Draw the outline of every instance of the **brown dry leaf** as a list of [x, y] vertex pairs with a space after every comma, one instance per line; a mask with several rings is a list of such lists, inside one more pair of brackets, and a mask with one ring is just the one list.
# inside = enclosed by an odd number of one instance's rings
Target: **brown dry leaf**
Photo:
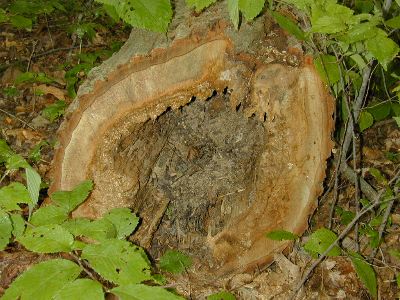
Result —
[[45, 94], [50, 94], [54, 96], [58, 99], [61, 100], [65, 100], [65, 90], [60, 89], [56, 87], [43, 84], [35, 87], [34, 88], [35, 90], [39, 90], [43, 92]]
[[15, 79], [22, 73], [18, 68], [14, 66], [10, 66], [10, 67], [6, 69], [2, 76], [0, 81], [2, 85], [10, 85], [14, 84]]
[[6, 136], [12, 136], [14, 137], [20, 142], [28, 141], [35, 142], [39, 141], [43, 139], [43, 135], [40, 133], [36, 131], [31, 130], [29, 129], [20, 128], [16, 129], [10, 129], [5, 131]]
[[370, 160], [376, 160], [381, 158], [384, 157], [382, 151], [368, 147], [367, 148], [366, 146], [362, 148], [362, 152], [365, 158], [365, 159]]
[[59, 84], [64, 86], [66, 85], [65, 80], [65, 73], [67, 73], [63, 70], [59, 70], [52, 72], [52, 74], [51, 74], [53, 79]]

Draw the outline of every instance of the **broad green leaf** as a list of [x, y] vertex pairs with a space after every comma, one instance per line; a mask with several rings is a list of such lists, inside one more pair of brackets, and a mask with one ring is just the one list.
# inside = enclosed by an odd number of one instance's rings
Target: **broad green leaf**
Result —
[[0, 211], [0, 251], [4, 250], [8, 244], [10, 240], [12, 231], [13, 229], [12, 222], [9, 216], [5, 211], [1, 210]]
[[366, 286], [372, 297], [377, 298], [377, 281], [376, 276], [374, 270], [368, 262], [359, 254], [355, 252], [349, 252], [350, 258], [352, 262], [358, 276], [364, 285]]
[[104, 4], [103, 9], [104, 7], [105, 12], [112, 18], [114, 22], [119, 22], [120, 20], [120, 18], [117, 12], [115, 7], [111, 5]]
[[9, 18], [7, 15], [5, 10], [1, 8], [0, 9], [0, 23], [7, 22]]
[[9, 157], [14, 154], [14, 153], [8, 145], [4, 139], [0, 139], [0, 163], [6, 162]]
[[[304, 249], [314, 255], [319, 254], [323, 254], [327, 250], [329, 246], [334, 243], [337, 238], [336, 234], [330, 230], [325, 228], [321, 228], [311, 234], [311, 235], [305, 244]], [[327, 256], [337, 256], [341, 254], [341, 248], [337, 245], [332, 248], [332, 250], [328, 252]]]
[[110, 0], [95, 0], [98, 2], [105, 4], [114, 6], [120, 18], [131, 25], [139, 28], [143, 28], [158, 32], [166, 32], [173, 13], [170, 0], [140, 0], [132, 1]]
[[332, 85], [340, 81], [340, 74], [339, 65], [337, 61], [335, 56], [329, 55], [319, 55], [314, 61], [314, 65], [324, 81], [329, 84]]
[[17, 239], [24, 247], [31, 251], [42, 253], [68, 252], [72, 249], [72, 245], [74, 240], [72, 235], [65, 229], [59, 225], [47, 225], [41, 226], [34, 228], [27, 228], [24, 234]]
[[376, 23], [370, 22], [365, 22], [367, 23], [357, 24], [358, 25], [352, 27], [349, 31], [346, 31], [344, 35], [338, 37], [339, 40], [348, 44], [350, 44], [362, 41], [373, 38], [377, 33]]
[[207, 299], [208, 300], [236, 300], [236, 297], [231, 293], [226, 291], [222, 291], [208, 296]]
[[81, 218], [79, 219], [72, 219], [62, 224], [62, 227], [69, 231], [69, 232], [75, 236], [83, 236], [99, 241], [116, 238], [117, 236], [117, 231], [115, 227], [112, 222], [106, 219], [100, 219], [93, 221], [86, 219]]
[[35, 226], [38, 226], [56, 224], [60, 224], [64, 222], [68, 217], [68, 209], [67, 211], [65, 207], [59, 207], [55, 205], [51, 205], [43, 207], [42, 207], [35, 211], [32, 216], [29, 222]]
[[399, 29], [400, 27], [400, 16], [397, 16], [393, 18], [386, 21], [385, 22], [386, 25], [390, 27], [395, 29]]
[[361, 55], [356, 53], [356, 54], [350, 56], [350, 57], [357, 65], [359, 69], [359, 70], [363, 70], [365, 68], [366, 64], [365, 60], [364, 59]]
[[15, 15], [9, 17], [11, 24], [15, 27], [20, 29], [24, 29], [31, 30], [32, 28], [32, 19], [19, 15]]
[[159, 266], [162, 270], [172, 273], [181, 273], [191, 266], [192, 262], [192, 259], [188, 256], [176, 250], [167, 250], [164, 254], [160, 259]]
[[195, 7], [196, 12], [199, 12], [205, 8], [216, 2], [218, 0], [186, 0], [187, 5], [190, 6]]
[[1, 300], [13, 300], [17, 299], [24, 300], [51, 300], [53, 297], [64, 285], [78, 277], [81, 271], [80, 267], [76, 264], [68, 260], [62, 259], [52, 259], [35, 265], [31, 267], [16, 279], [5, 292]]
[[288, 231], [284, 230], [277, 230], [269, 232], [266, 235], [266, 237], [272, 240], [282, 241], [283, 240], [294, 240], [298, 238], [298, 236]]
[[130, 235], [136, 228], [139, 222], [139, 218], [134, 214], [127, 208], [115, 208], [110, 211], [103, 216], [103, 218], [109, 221], [115, 226], [117, 233], [117, 239], [123, 239]]
[[340, 207], [336, 207], [335, 210], [336, 213], [340, 216], [340, 220], [341, 224], [346, 225], [347, 225], [353, 220], [356, 215], [355, 213], [351, 211], [345, 210], [344, 209]]
[[24, 185], [18, 182], [13, 182], [7, 186], [0, 188], [0, 208], [7, 211], [20, 210], [19, 203], [29, 204], [31, 201], [30, 196], [28, 191]]
[[373, 115], [375, 121], [379, 121], [383, 120], [389, 116], [391, 111], [391, 103], [389, 102], [384, 102], [386, 103], [381, 103], [367, 108], [367, 111]]
[[372, 114], [367, 111], [361, 111], [359, 118], [359, 122], [358, 120], [360, 131], [362, 132], [366, 129], [372, 126], [374, 122], [374, 118], [373, 118]]
[[16, 85], [24, 83], [50, 83], [54, 82], [54, 80], [43, 73], [26, 72], [24, 73], [23, 73], [18, 76], [17, 77], [14, 82]]
[[140, 284], [129, 284], [127, 285], [123, 285], [115, 288], [111, 290], [111, 294], [112, 293], [118, 296], [120, 300], [184, 300], [184, 298], [172, 293], [167, 290], [160, 287], [155, 286], [151, 286]]
[[55, 295], [52, 299], [57, 300], [104, 300], [104, 294], [102, 286], [99, 282], [89, 279], [76, 279], [76, 280], [68, 283], [59, 291]]
[[227, 5], [230, 18], [236, 30], [239, 26], [239, 5], [238, 7], [239, 0], [228, 0]]
[[6, 168], [9, 170], [16, 170], [20, 168], [29, 168], [30, 166], [22, 156], [18, 154], [13, 154], [7, 158], [6, 164]]
[[306, 38], [304, 33], [297, 25], [297, 24], [290, 19], [281, 14], [277, 12], [271, 12], [271, 14], [281, 27], [291, 34], [295, 36], [297, 39], [301, 40], [305, 40]]
[[42, 111], [42, 115], [51, 122], [53, 122], [63, 115], [64, 115], [67, 106], [66, 102], [62, 100], [59, 100], [54, 103], [49, 105], [45, 108]]
[[57, 191], [50, 195], [50, 198], [61, 207], [65, 207], [70, 213], [72, 211], [84, 201], [88, 196], [93, 187], [92, 181], [86, 180], [78, 185], [71, 191]]
[[259, 15], [263, 8], [265, 3], [265, 0], [250, 0], [252, 1], [246, 0], [239, 0], [238, 5], [240, 10], [247, 20], [250, 21], [254, 19], [257, 15]]
[[314, 32], [325, 33], [329, 34], [341, 32], [347, 30], [347, 23], [351, 22], [353, 15], [353, 11], [349, 8], [345, 6], [337, 4], [336, 1], [328, 0], [320, 1], [313, 3], [311, 7], [312, 9], [311, 20], [312, 26], [311, 31]]
[[17, 238], [21, 236], [24, 233], [26, 225], [25, 226], [25, 221], [21, 215], [16, 213], [17, 214], [11, 214], [10, 217], [12, 224], [13, 228], [12, 232], [13, 236]]
[[119, 285], [124, 285], [138, 283], [152, 279], [150, 263], [143, 249], [126, 241], [113, 239], [103, 241], [101, 244], [92, 244], [88, 245], [83, 249], [81, 257], [89, 262], [92, 268], [104, 278], [107, 280]]
[[393, 117], [393, 118], [396, 122], [399, 128], [400, 128], [400, 117]]
[[25, 169], [27, 183], [27, 187], [31, 200], [31, 204], [29, 205], [30, 211], [29, 216], [31, 213], [33, 208], [37, 203], [38, 202], [40, 189], [41, 179], [40, 175], [31, 167], [29, 165], [29, 167]]
[[388, 64], [392, 61], [399, 51], [399, 47], [392, 39], [388, 38], [383, 30], [380, 30], [376, 36], [372, 38], [365, 41], [366, 49], [371, 53], [373, 57], [377, 59], [386, 72]]

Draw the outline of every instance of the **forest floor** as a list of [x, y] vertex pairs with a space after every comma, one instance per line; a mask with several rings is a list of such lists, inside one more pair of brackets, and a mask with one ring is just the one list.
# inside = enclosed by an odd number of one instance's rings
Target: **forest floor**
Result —
[[[79, 24], [78, 15], [75, 19], [61, 16], [57, 18], [40, 18], [30, 32], [3, 24], [0, 28], [0, 138], [6, 140], [13, 150], [29, 160], [47, 183], [51, 180], [49, 173], [53, 156], [53, 148], [56, 142], [56, 132], [62, 120], [63, 111], [73, 100], [74, 90], [86, 76], [89, 70], [107, 58], [122, 45], [128, 37], [130, 29], [120, 24], [110, 25], [104, 16], [83, 21], [90, 26], [71, 33], [71, 24]], [[253, 274], [238, 274], [227, 283], [226, 289], [233, 291], [241, 299], [287, 299], [289, 290], [296, 286], [313, 260], [301, 247], [305, 238], [301, 238], [282, 255], [277, 255], [275, 262], [267, 268]], [[398, 169], [400, 145], [400, 131], [394, 120], [384, 120], [376, 123], [362, 134], [357, 145], [358, 156], [357, 167], [361, 175], [377, 190], [382, 188], [381, 184], [367, 171], [372, 167], [380, 170], [387, 178], [391, 178]], [[349, 258], [340, 256], [326, 258], [315, 270], [302, 291], [301, 297], [305, 299], [369, 299], [369, 294], [358, 278]], [[379, 246], [378, 253], [372, 263], [377, 273], [380, 299], [396, 299], [399, 292], [396, 282], [396, 276], [400, 270], [400, 255], [390, 254], [391, 250], [400, 251], [400, 207], [396, 204], [392, 211], [390, 225], [386, 228], [383, 242]], [[30, 265], [46, 257], [30, 253], [17, 244], [11, 244], [6, 250], [0, 253], [0, 295], [17, 276]], [[332, 221], [332, 230], [340, 233], [356, 212], [355, 186], [343, 178], [338, 187], [338, 199]], [[332, 200], [336, 191], [332, 189], [321, 197], [319, 206], [311, 219], [309, 232], [327, 225], [331, 217]], [[370, 236], [375, 230], [360, 236], [359, 242], [355, 246], [354, 233], [350, 233], [343, 242], [347, 248], [358, 248], [365, 257], [371, 253]], [[1, 181], [0, 186], [6, 185], [12, 181], [24, 181], [20, 173], [12, 173]], [[335, 167], [332, 160], [327, 171], [326, 191], [334, 178]], [[374, 226], [366, 219], [362, 219], [360, 225]], [[44, 192], [41, 197], [42, 201], [47, 196]], [[380, 220], [376, 220], [375, 226], [380, 224]]]

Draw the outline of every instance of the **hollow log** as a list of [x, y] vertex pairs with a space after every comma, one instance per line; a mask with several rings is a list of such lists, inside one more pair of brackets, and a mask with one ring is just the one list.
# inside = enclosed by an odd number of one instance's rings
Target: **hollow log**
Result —
[[175, 19], [166, 35], [134, 29], [122, 49], [93, 71], [79, 90], [77, 97], [71, 105], [59, 132], [59, 142], [54, 161], [52, 190], [69, 190], [85, 179], [92, 179], [96, 185], [88, 200], [73, 213], [74, 217], [84, 216], [96, 219], [114, 207], [129, 207], [140, 215], [142, 223], [132, 238], [156, 257], [169, 248], [181, 249], [194, 257], [196, 262], [194, 268], [198, 274], [213, 274], [212, 278], [252, 270], [268, 263], [273, 259], [273, 254], [286, 248], [288, 241], [273, 241], [266, 238], [265, 233], [273, 230], [282, 229], [301, 235], [307, 227], [308, 218], [315, 208], [322, 189], [327, 160], [333, 145], [331, 139], [334, 103], [313, 66], [311, 59], [303, 54], [301, 45], [275, 24], [267, 14], [263, 14], [250, 24], [243, 22], [239, 30], [232, 28], [224, 3], [217, 3], [199, 15], [177, 2]]

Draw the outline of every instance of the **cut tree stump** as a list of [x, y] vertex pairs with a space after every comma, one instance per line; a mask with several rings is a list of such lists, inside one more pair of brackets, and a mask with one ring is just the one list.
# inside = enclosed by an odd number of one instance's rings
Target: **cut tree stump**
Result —
[[216, 4], [198, 16], [178, 3], [175, 18], [166, 36], [134, 28], [129, 39], [119, 52], [93, 71], [86, 82], [80, 88], [59, 131], [59, 144], [54, 161], [52, 190], [69, 190], [85, 179], [92, 179], [96, 185], [88, 200], [73, 213], [74, 217], [82, 216], [97, 218], [114, 207], [129, 207], [141, 217], [142, 223], [132, 239], [144, 247], [156, 258], [167, 249], [174, 248], [190, 254], [195, 259], [194, 274], [213, 274], [209, 279], [255, 269], [270, 262], [274, 254], [289, 246], [287, 241], [271, 241], [264, 234], [272, 230], [283, 229], [301, 235], [307, 227], [308, 218], [316, 206], [325, 175], [326, 163], [333, 145], [331, 138], [334, 104], [310, 59], [304, 56], [297, 41], [290, 37], [264, 14], [251, 24], [243, 23], [238, 31], [233, 29], [226, 12], [225, 3]]

